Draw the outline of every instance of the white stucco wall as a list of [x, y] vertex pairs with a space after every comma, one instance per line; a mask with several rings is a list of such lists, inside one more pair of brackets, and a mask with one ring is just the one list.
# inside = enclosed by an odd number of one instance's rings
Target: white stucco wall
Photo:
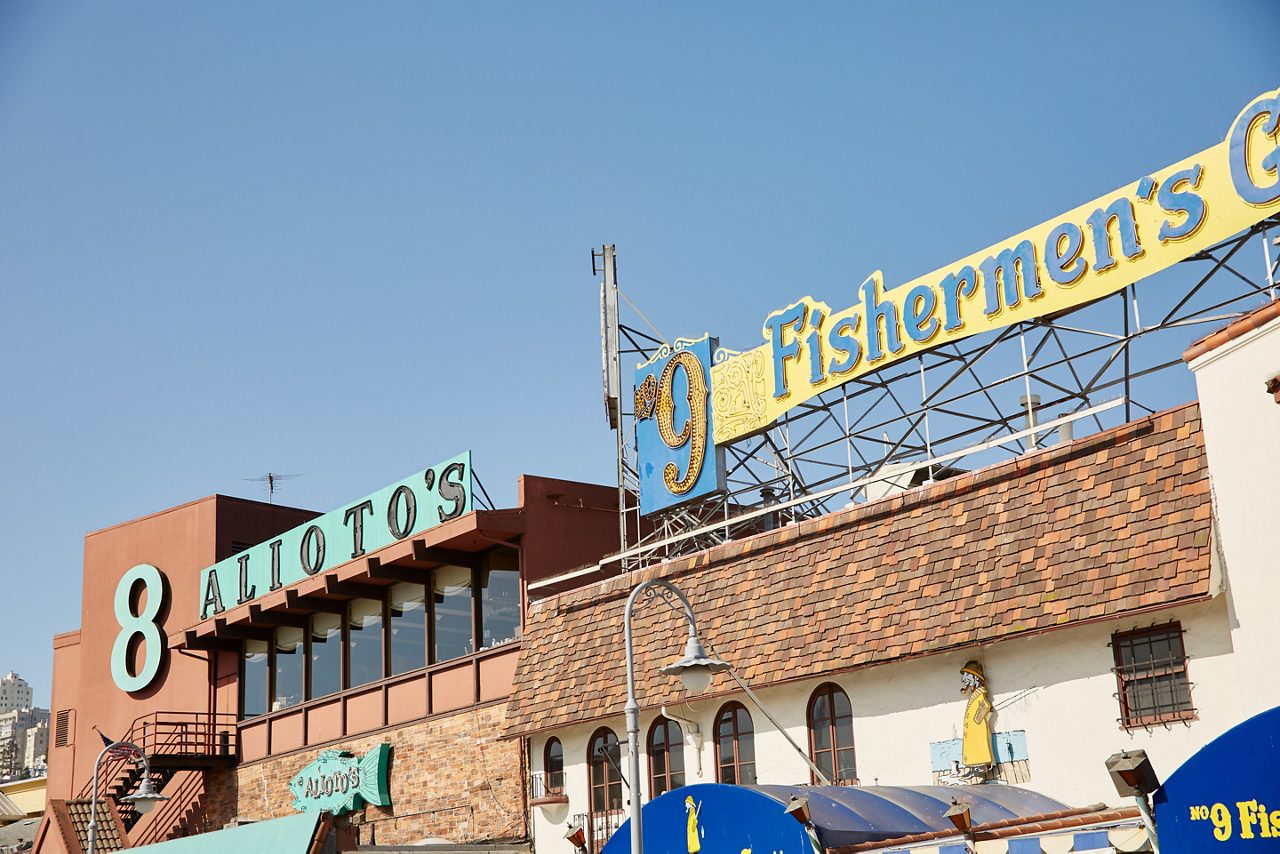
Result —
[[[888, 664], [833, 677], [849, 696], [853, 707], [858, 776], [863, 785], [931, 785], [930, 743], [960, 737], [965, 700], [960, 691], [959, 669], [972, 657], [982, 660], [998, 715], [996, 731], [1026, 730], [1031, 777], [1025, 786], [1073, 806], [1097, 803], [1121, 804], [1103, 765], [1106, 756], [1125, 748], [1147, 749], [1157, 772], [1170, 772], [1207, 741], [1262, 708], [1250, 683], [1239, 678], [1242, 664], [1233, 651], [1226, 596], [1217, 596], [1213, 601], [1172, 609], [1143, 617], [1069, 628], [974, 649]], [[1110, 640], [1113, 633], [1178, 619], [1183, 627], [1198, 720], [1130, 732], [1121, 728]], [[757, 774], [760, 783], [808, 784], [809, 768], [765, 717], [740, 692], [670, 708], [677, 715], [697, 721], [704, 735], [701, 776], [687, 728], [685, 750], [686, 783], [716, 781], [713, 733], [714, 716], [724, 703], [738, 699], [751, 711], [756, 732]], [[554, 734], [564, 745], [567, 808], [533, 810], [533, 833], [538, 852], [572, 853], [563, 837], [568, 819], [587, 810], [587, 740], [599, 726], [608, 725], [625, 745], [624, 719], [620, 713], [601, 722], [564, 728], [531, 739], [531, 767], [542, 771], [544, 744]], [[811, 693], [824, 679], [755, 689], [762, 702], [800, 746], [807, 749], [806, 710]], [[648, 763], [643, 741], [657, 712], [644, 712], [641, 723], [641, 787], [648, 798]], [[720, 690], [732, 684], [722, 675], [714, 687]]]
[[1231, 590], [1233, 643], [1239, 654], [1239, 680], [1249, 686], [1260, 709], [1280, 705], [1280, 682], [1267, 676], [1280, 645], [1280, 568], [1277, 561], [1277, 509], [1273, 498], [1280, 486], [1280, 407], [1265, 389], [1265, 382], [1280, 373], [1280, 321], [1273, 321], [1192, 361], [1201, 403], [1203, 425], [1219, 526], [1219, 535]]

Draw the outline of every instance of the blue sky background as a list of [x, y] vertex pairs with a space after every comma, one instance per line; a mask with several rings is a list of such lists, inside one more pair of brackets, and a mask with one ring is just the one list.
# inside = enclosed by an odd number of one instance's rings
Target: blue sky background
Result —
[[266, 498], [252, 478], [269, 471], [306, 475], [284, 483], [280, 501], [325, 511], [469, 447], [491, 495], [509, 505], [521, 471], [605, 482], [613, 477], [613, 439], [602, 418], [596, 281], [590, 276], [589, 248], [615, 241], [622, 285], [668, 336], [713, 332], [738, 349], [758, 343], [764, 315], [807, 292], [839, 306], [873, 268], [897, 285], [1219, 141], [1239, 108], [1280, 81], [1275, 41], [1280, 5], [1262, 0], [1203, 3], [598, 3], [50, 2], [0, 0], [0, 310], [5, 391], [0, 431], [0, 564], [7, 584], [0, 622], [0, 670], [17, 669], [48, 704], [53, 633], [78, 627], [83, 533], [216, 492]]

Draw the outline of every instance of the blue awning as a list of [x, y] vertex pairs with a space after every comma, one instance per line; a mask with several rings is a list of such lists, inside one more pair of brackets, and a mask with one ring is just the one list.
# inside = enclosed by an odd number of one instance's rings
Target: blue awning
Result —
[[[784, 810], [793, 797], [807, 797], [812, 823], [821, 847], [829, 848], [898, 838], [915, 834], [955, 830], [945, 813], [955, 801], [969, 806], [974, 824], [1066, 811], [1066, 805], [1024, 788], [1000, 785], [892, 787], [739, 785], [699, 784], [675, 789], [646, 804], [642, 812], [645, 854], [811, 854], [815, 846], [806, 829]], [[630, 827], [628, 821], [612, 837], [601, 854], [625, 854], [630, 848]]]
[[1280, 777], [1276, 772], [1280, 764], [1280, 706], [1260, 713], [1210, 741], [1170, 775], [1152, 797], [1161, 850], [1170, 854], [1231, 854], [1275, 849], [1280, 839]]

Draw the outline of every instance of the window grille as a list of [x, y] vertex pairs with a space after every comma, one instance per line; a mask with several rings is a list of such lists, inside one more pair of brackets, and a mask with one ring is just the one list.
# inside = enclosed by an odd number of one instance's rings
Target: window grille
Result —
[[1176, 621], [1167, 624], [1112, 635], [1112, 640], [1122, 727], [1133, 728], [1194, 719], [1197, 715], [1191, 699], [1191, 688], [1181, 626]]

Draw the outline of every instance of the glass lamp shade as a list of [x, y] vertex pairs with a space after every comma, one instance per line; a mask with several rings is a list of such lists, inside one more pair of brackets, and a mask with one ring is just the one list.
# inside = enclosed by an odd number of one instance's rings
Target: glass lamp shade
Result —
[[695, 694], [704, 692], [710, 685], [712, 678], [712, 671], [704, 665], [694, 665], [684, 669], [679, 673], [679, 677], [687, 691]]
[[707, 655], [698, 638], [694, 636], [689, 638], [684, 656], [681, 660], [660, 669], [663, 674], [679, 676], [686, 689], [692, 693], [701, 693], [709, 687], [713, 674], [728, 671], [731, 667], [722, 660]]
[[159, 802], [170, 799], [168, 797], [155, 791], [152, 785], [148, 774], [144, 774], [138, 789], [133, 795], [125, 796], [123, 800], [131, 802], [140, 815], [144, 815], [152, 811]]

